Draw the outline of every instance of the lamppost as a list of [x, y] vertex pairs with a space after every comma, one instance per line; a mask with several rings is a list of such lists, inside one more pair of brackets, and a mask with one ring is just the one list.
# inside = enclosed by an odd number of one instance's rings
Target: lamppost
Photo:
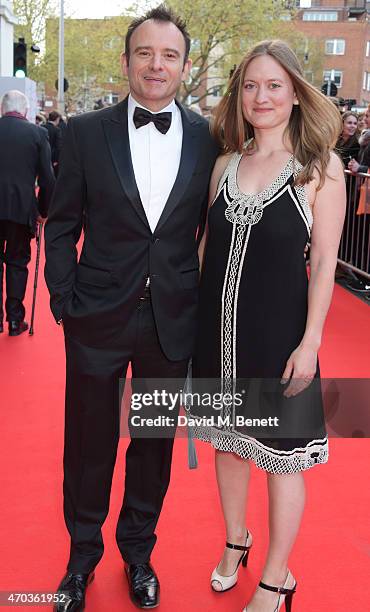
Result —
[[63, 115], [65, 111], [64, 94], [64, 0], [60, 0], [60, 7], [59, 30], [59, 53], [58, 76], [58, 111]]

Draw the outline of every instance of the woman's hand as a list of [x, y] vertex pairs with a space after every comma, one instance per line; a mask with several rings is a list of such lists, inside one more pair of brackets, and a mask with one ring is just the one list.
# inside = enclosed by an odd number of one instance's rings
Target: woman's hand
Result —
[[292, 353], [288, 360], [281, 380], [281, 384], [289, 384], [284, 392], [284, 396], [288, 398], [296, 395], [308, 387], [311, 383], [316, 373], [317, 365], [317, 350], [309, 345], [304, 345], [300, 344]]
[[350, 160], [348, 163], [348, 169], [353, 173], [357, 173], [360, 165], [355, 159], [350, 159]]

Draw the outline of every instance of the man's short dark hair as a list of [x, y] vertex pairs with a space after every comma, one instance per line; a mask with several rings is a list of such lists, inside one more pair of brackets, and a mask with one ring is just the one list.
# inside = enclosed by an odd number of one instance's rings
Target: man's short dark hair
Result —
[[56, 111], [51, 111], [48, 116], [48, 120], [52, 122], [56, 121], [57, 119], [61, 117], [60, 113], [59, 113]]
[[133, 20], [130, 24], [128, 28], [125, 40], [125, 54], [127, 59], [127, 63], [129, 62], [130, 54], [130, 42], [133, 32], [143, 23], [148, 20], [152, 20], [164, 23], [173, 23], [180, 31], [184, 37], [185, 45], [185, 55], [184, 62], [186, 62], [188, 58], [190, 50], [191, 40], [187, 29], [186, 22], [174, 13], [174, 11], [163, 3], [157, 7], [152, 9], [142, 16]]

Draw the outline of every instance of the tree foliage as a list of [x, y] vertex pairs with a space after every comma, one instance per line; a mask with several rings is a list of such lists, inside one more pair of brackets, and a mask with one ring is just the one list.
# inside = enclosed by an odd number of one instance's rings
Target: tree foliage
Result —
[[[230, 71], [237, 65], [250, 47], [258, 41], [273, 38], [282, 38], [291, 44], [303, 61], [308, 44], [293, 24], [294, 13], [285, 0], [229, 0], [225, 3], [218, 0], [168, 0], [167, 4], [186, 20], [192, 39], [191, 57], [193, 61], [193, 68], [189, 80], [183, 84], [181, 95], [182, 102], [192, 99], [201, 100], [217, 89], [222, 93], [229, 78]], [[305, 70], [310, 70], [310, 64], [316, 55], [312, 50], [304, 66]], [[146, 2], [147, 7], [152, 6], [153, 2]]]
[[[124, 37], [127, 27], [127, 16], [107, 18], [102, 20], [88, 19], [90, 20], [66, 18], [64, 23], [65, 43], [64, 59], [65, 63], [65, 75], [69, 82], [70, 88], [66, 97], [70, 104], [74, 107], [77, 102], [81, 102], [84, 109], [91, 108], [91, 100], [101, 97], [106, 90], [113, 86], [109, 84], [120, 83], [121, 75], [119, 58], [124, 44]], [[39, 77], [49, 86], [54, 84], [58, 71], [58, 19], [48, 19], [46, 30], [46, 50], [43, 63], [40, 67]]]

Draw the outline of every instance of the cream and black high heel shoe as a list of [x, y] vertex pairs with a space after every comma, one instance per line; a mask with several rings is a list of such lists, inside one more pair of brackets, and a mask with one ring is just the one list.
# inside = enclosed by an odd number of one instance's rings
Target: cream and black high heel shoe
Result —
[[[218, 566], [216, 567], [211, 576], [211, 585], [212, 589], [216, 592], [224, 592], [229, 590], [236, 585], [238, 577], [238, 570], [241, 563], [243, 567], [246, 567], [247, 565], [250, 549], [252, 545], [252, 537], [249, 531], [247, 529], [246, 542], [244, 546], [232, 544], [226, 541], [226, 547], [230, 549], [239, 550], [243, 552], [238, 562], [235, 570], [233, 574], [226, 576], [221, 575], [218, 571]], [[216, 584], [220, 584], [221, 588], [216, 588]]]
[[[261, 581], [258, 586], [269, 591], [275, 592], [279, 594], [278, 600], [273, 612], [279, 612], [279, 611], [284, 602], [286, 611], [287, 612], [291, 612], [292, 608], [292, 602], [293, 596], [296, 591], [297, 584], [289, 569], [287, 576], [283, 586], [281, 587], [277, 587], [265, 584]], [[290, 588], [286, 586], [290, 580], [290, 579], [294, 581], [294, 586]], [[242, 612], [248, 612], [248, 607], [246, 606]]]

